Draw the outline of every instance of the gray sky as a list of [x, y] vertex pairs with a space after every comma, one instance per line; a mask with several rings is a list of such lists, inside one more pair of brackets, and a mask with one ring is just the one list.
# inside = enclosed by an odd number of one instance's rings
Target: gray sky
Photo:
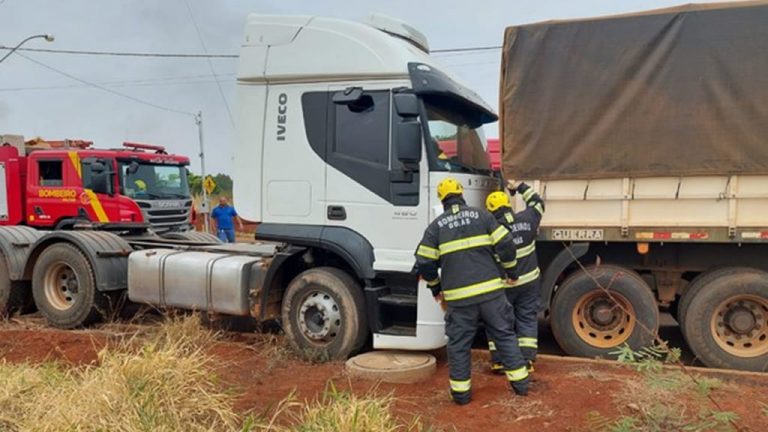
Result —
[[[375, 11], [405, 20], [423, 32], [433, 49], [494, 45], [500, 45], [505, 26], [546, 20], [604, 15], [678, 5], [682, 0], [507, 0], [443, 1], [394, 0], [382, 1], [342, 0], [188, 0], [209, 53], [236, 53], [247, 13], [320, 15], [359, 20]], [[79, 138], [94, 140], [99, 147], [119, 146], [124, 140], [162, 144], [174, 152], [189, 155], [193, 160], [192, 169], [199, 172], [197, 130], [191, 117], [149, 107], [79, 83], [14, 55], [0, 64], [0, 134], [13, 133], [52, 139]], [[201, 53], [203, 49], [183, 0], [0, 0], [0, 45], [13, 46], [27, 36], [42, 33], [54, 33], [56, 42], [31, 41], [24, 47], [84, 50]], [[205, 119], [206, 161], [208, 172], [228, 172], [232, 166], [234, 133], [224, 104], [206, 59], [174, 59], [83, 56], [24, 52], [30, 57], [85, 80], [99, 83], [113, 90], [163, 106], [187, 112], [203, 111]], [[495, 108], [497, 103], [500, 51], [439, 55], [443, 64], [462, 78]], [[235, 59], [212, 59], [213, 66], [229, 106], [234, 102]], [[487, 130], [489, 136], [496, 136], [495, 124]]]

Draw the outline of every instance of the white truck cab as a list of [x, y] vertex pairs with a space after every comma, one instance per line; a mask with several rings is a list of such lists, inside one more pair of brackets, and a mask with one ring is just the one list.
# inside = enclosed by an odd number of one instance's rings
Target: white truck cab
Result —
[[491, 172], [481, 125], [498, 119], [486, 103], [435, 64], [429, 55], [426, 37], [406, 24], [386, 17], [372, 16], [366, 24], [319, 17], [252, 15], [248, 17], [237, 79], [237, 142], [234, 174], [235, 198], [240, 216], [259, 223], [256, 236], [263, 244], [170, 251], [138, 251], [129, 258], [129, 295], [132, 301], [198, 309], [235, 315], [249, 315], [260, 321], [278, 319], [294, 349], [305, 357], [342, 359], [363, 348], [373, 334], [373, 348], [428, 350], [445, 345], [443, 311], [413, 272], [415, 249], [430, 221], [443, 211], [435, 191], [436, 184], [450, 174], [463, 183], [468, 204], [482, 206], [486, 195], [498, 184]]
[[[378, 299], [406, 306], [402, 312], [383, 304], [376, 323], [369, 317], [375, 348], [430, 349], [445, 345], [442, 312], [427, 289], [416, 289], [416, 278], [410, 275], [414, 262], [414, 250], [427, 225], [442, 209], [435, 193], [436, 183], [449, 174], [463, 182], [469, 204], [480, 206], [494, 184], [486, 152], [482, 125], [497, 119], [491, 108], [475, 94], [437, 66], [429, 54], [427, 40], [420, 32], [397, 20], [374, 15], [365, 23], [309, 16], [278, 16], [252, 15], [248, 18], [237, 77], [239, 138], [235, 163], [235, 196], [241, 216], [261, 223], [256, 237], [263, 240], [327, 247], [346, 259], [359, 280], [366, 284], [368, 302]], [[441, 159], [440, 142], [451, 142], [455, 149], [453, 157]], [[413, 295], [411, 299], [391, 297], [401, 294]]]

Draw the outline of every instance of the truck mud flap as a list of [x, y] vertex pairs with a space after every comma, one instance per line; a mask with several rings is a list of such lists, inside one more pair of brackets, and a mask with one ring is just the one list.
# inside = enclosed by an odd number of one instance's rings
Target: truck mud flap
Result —
[[32, 247], [44, 234], [36, 229], [24, 226], [10, 226], [0, 228], [0, 248], [7, 262], [10, 278], [12, 281], [23, 280], [28, 280], [31, 278], [25, 276], [24, 269]]

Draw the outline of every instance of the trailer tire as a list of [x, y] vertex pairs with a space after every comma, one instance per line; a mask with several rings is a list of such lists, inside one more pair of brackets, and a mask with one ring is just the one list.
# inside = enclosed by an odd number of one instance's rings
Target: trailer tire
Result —
[[724, 271], [706, 280], [688, 302], [683, 327], [689, 346], [699, 360], [709, 367], [729, 368], [761, 372], [768, 370], [768, 273], [748, 268], [740, 271]]
[[741, 273], [746, 273], [753, 272], [758, 273], [761, 271], [748, 267], [728, 267], [724, 268], [719, 268], [704, 272], [695, 277], [686, 288], [683, 292], [679, 300], [676, 319], [678, 322], [682, 333], [687, 342], [686, 330], [684, 323], [691, 300], [697, 296], [701, 289], [713, 280], [726, 275]]
[[11, 281], [7, 262], [4, 256], [0, 256], [0, 318], [5, 318], [15, 313], [26, 313], [32, 306], [31, 294], [28, 283], [21, 281]]
[[68, 329], [82, 326], [103, 320], [111, 311], [111, 301], [108, 295], [97, 290], [94, 274], [91, 264], [85, 255], [73, 245], [65, 243], [56, 243], [43, 250], [33, 268], [32, 283], [32, 293], [36, 306], [48, 323], [57, 328]]
[[320, 267], [305, 271], [297, 276], [289, 283], [282, 301], [282, 319], [283, 329], [292, 347], [298, 355], [310, 361], [344, 360], [361, 349], [368, 336], [368, 327], [362, 288], [350, 275], [339, 269], [328, 267]]
[[[555, 293], [550, 314], [552, 331], [560, 347], [569, 355], [592, 358], [597, 357], [616, 357], [615, 352], [618, 347], [626, 343], [634, 350], [653, 344], [659, 325], [659, 311], [654, 295], [647, 283], [634, 271], [614, 265], [589, 266], [586, 272], [580, 270], [568, 277]], [[595, 282], [593, 277], [604, 287], [608, 288], [611, 294], [623, 307], [618, 309], [615, 304]]]

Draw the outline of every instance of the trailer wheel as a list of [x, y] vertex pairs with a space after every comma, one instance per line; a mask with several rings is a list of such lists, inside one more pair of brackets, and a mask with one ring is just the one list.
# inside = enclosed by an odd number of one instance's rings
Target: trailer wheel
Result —
[[59, 243], [51, 246], [43, 250], [34, 266], [32, 282], [32, 292], [36, 306], [49, 324], [55, 327], [67, 329], [85, 325], [102, 320], [109, 314], [110, 304], [108, 295], [97, 290], [93, 272], [89, 260], [75, 247], [69, 244]]
[[[553, 333], [560, 347], [570, 355], [586, 357], [611, 357], [618, 347], [626, 343], [635, 350], [653, 343], [659, 324], [659, 316], [658, 307], [652, 291], [643, 279], [633, 271], [618, 266], [602, 265], [587, 268], [587, 272], [579, 271], [566, 279], [555, 294], [551, 309], [551, 324]], [[610, 297], [595, 283], [595, 279], [611, 293]]]
[[768, 370], [768, 273], [752, 269], [743, 269], [739, 272], [722, 272], [716, 277], [709, 278], [689, 300], [683, 325], [687, 341], [694, 354], [706, 365], [711, 367], [730, 368], [763, 372]]
[[702, 288], [707, 285], [713, 280], [726, 275], [745, 273], [759, 273], [759, 270], [746, 267], [728, 267], [724, 268], [720, 268], [701, 273], [697, 277], [693, 279], [683, 292], [678, 304], [677, 315], [676, 319], [680, 325], [680, 329], [687, 341], [686, 331], [684, 323], [691, 300], [696, 297]]
[[282, 314], [283, 328], [292, 347], [303, 358], [313, 361], [342, 360], [359, 351], [368, 336], [368, 327], [362, 288], [352, 277], [339, 269], [327, 267], [320, 267], [305, 271], [292, 280], [286, 290], [282, 304]]
[[0, 255], [0, 318], [4, 318], [14, 313], [18, 312], [23, 313], [29, 310], [32, 305], [31, 296], [28, 283], [20, 281], [11, 281], [6, 258]]

